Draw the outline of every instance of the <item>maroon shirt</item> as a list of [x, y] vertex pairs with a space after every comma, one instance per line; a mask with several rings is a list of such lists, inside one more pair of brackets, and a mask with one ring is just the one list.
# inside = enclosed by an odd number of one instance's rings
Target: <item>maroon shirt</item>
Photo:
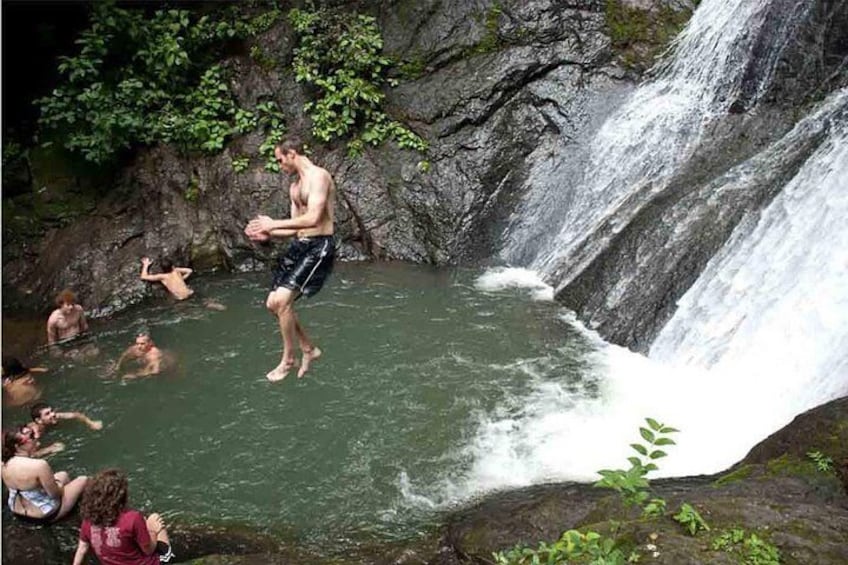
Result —
[[159, 559], [155, 551], [149, 555], [145, 554], [141, 547], [149, 547], [151, 541], [144, 517], [136, 510], [127, 509], [121, 513], [116, 523], [112, 526], [105, 527], [93, 525], [87, 519], [83, 521], [80, 530], [80, 540], [90, 544], [102, 565], [159, 565]]

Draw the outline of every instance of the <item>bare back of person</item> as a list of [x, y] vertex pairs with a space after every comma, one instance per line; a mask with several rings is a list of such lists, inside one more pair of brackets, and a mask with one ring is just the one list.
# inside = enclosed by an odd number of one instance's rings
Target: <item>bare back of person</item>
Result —
[[194, 294], [193, 290], [187, 286], [183, 277], [176, 269], [175, 269], [170, 272], [163, 275], [161, 282], [174, 298], [178, 300], [185, 300]]

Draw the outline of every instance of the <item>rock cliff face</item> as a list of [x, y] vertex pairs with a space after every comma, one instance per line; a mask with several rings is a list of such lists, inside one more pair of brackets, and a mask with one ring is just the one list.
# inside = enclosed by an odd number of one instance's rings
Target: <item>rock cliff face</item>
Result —
[[560, 259], [547, 278], [556, 286], [556, 296], [608, 340], [645, 353], [662, 327], [675, 311], [678, 299], [688, 290], [714, 255], [721, 249], [741, 223], [753, 221], [784, 187], [835, 125], [845, 120], [848, 110], [844, 102], [818, 118], [801, 119], [828, 95], [848, 85], [848, 41], [848, 3], [817, 2], [799, 3], [776, 1], [765, 5], [762, 25], [755, 30], [750, 57], [744, 64], [734, 99], [720, 101], [721, 115], [713, 120], [693, 155], [660, 190], [650, 183], [632, 192], [568, 253]]
[[[388, 93], [388, 114], [404, 121], [430, 142], [431, 148], [425, 156], [389, 145], [369, 150], [359, 159], [347, 159], [343, 146], [318, 147], [314, 159], [334, 173], [340, 193], [337, 204], [337, 228], [343, 259], [395, 259], [438, 264], [487, 261], [521, 192], [528, 163], [541, 158], [554, 140], [578, 140], [604, 113], [597, 101], [614, 99], [631, 88], [637, 75], [620, 65], [609, 40], [604, 2], [507, 1], [450, 2], [397, 0], [393, 2], [357, 6], [378, 16], [387, 52], [413, 70], [401, 77], [400, 86]], [[74, 288], [87, 308], [103, 314], [121, 308], [152, 292], [138, 278], [139, 256], [167, 256], [202, 271], [216, 269], [239, 271], [261, 269], [275, 249], [251, 244], [241, 235], [245, 222], [257, 212], [287, 215], [286, 179], [264, 171], [261, 159], [255, 157], [246, 173], [233, 173], [230, 163], [234, 155], [258, 155], [259, 134], [238, 138], [220, 155], [213, 157], [184, 156], [166, 145], [144, 150], [118, 175], [114, 186], [101, 187], [106, 194], [88, 214], [50, 229], [38, 240], [18, 242], [4, 233], [4, 285], [45, 303], [62, 287]], [[270, 72], [245, 55], [225, 61], [233, 76], [232, 87], [243, 103], [271, 96], [284, 109], [289, 132], [306, 132], [309, 126], [302, 110], [307, 97], [288, 70], [293, 40], [288, 24], [282, 23], [258, 39], [265, 52], [278, 54], [280, 65]], [[677, 13], [688, 8], [685, 2], [653, 2]]]

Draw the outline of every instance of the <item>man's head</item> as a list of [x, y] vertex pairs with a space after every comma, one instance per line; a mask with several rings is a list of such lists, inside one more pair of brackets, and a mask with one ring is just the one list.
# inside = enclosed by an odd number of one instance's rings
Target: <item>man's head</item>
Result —
[[145, 354], [153, 348], [154, 344], [151, 337], [146, 333], [139, 333], [135, 339], [134, 347], [139, 354]]
[[74, 292], [69, 289], [63, 289], [57, 296], [55, 300], [56, 306], [61, 309], [65, 313], [69, 313], [73, 311], [76, 304], [76, 296]]
[[170, 273], [173, 269], [173, 264], [171, 260], [166, 258], [164, 258], [160, 260], [160, 262], [161, 268], [163, 273]]
[[298, 156], [304, 155], [304, 142], [299, 137], [291, 136], [285, 139], [280, 143], [275, 146], [275, 158], [281, 169], [287, 173], [292, 173], [296, 171], [296, 160]]
[[32, 406], [30, 413], [33, 422], [40, 425], [45, 426], [55, 425], [58, 421], [57, 414], [53, 407], [46, 403], [41, 402]]

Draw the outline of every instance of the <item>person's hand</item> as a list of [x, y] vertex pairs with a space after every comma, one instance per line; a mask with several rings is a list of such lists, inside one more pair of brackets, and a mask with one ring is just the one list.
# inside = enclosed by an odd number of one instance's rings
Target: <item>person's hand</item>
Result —
[[65, 444], [62, 442], [56, 442], [48, 446], [44, 451], [44, 455], [48, 455], [58, 453], [65, 449]]
[[145, 266], [149, 267], [152, 262], [148, 257], [142, 257], [141, 260], [142, 265]]
[[250, 221], [245, 228], [244, 233], [251, 241], [267, 241], [270, 237], [269, 230], [265, 229], [262, 224], [261, 218], [271, 219], [266, 216], [258, 216], [258, 217]]
[[97, 431], [101, 430], [103, 426], [102, 421], [98, 420], [96, 421], [91, 421], [89, 425], [90, 429]]
[[166, 526], [163, 520], [159, 514], [154, 513], [149, 517], [148, 521], [149, 525], [153, 527], [157, 534], [164, 529]]

